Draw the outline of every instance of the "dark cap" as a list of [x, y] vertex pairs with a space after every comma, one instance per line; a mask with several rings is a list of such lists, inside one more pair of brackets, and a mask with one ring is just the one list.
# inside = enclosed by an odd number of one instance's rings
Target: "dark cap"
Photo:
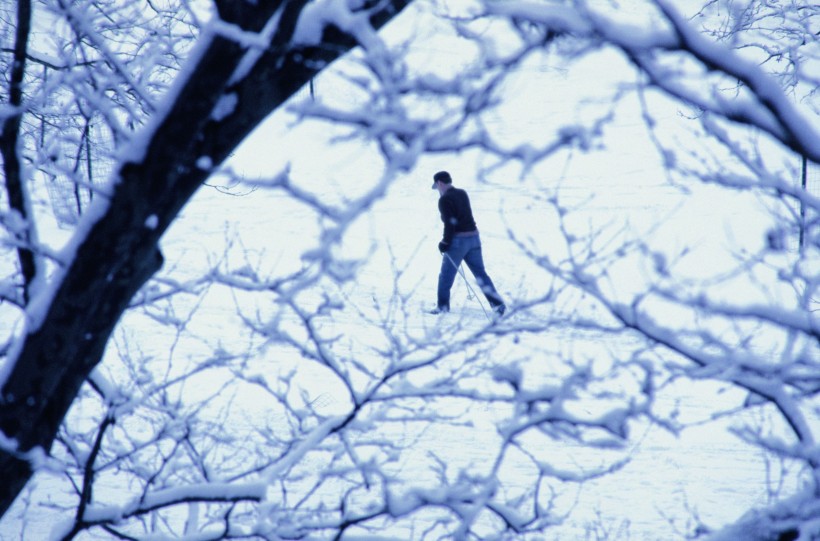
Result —
[[442, 182], [446, 184], [452, 184], [452, 180], [450, 174], [446, 171], [440, 171], [434, 174], [434, 181], [432, 185], [432, 189], [436, 189], [436, 182]]

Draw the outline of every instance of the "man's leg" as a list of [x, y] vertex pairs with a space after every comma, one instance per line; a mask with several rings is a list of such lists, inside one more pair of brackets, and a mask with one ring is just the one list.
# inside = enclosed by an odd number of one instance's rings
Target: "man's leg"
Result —
[[442, 254], [442, 260], [438, 283], [437, 298], [437, 309], [449, 311], [450, 305], [450, 291], [454, 282], [460, 264], [464, 256], [463, 247], [459, 239], [454, 239], [448, 251]]
[[485, 270], [480, 241], [477, 236], [473, 245], [466, 253], [464, 257], [464, 261], [474, 276], [481, 290], [484, 294], [491, 306], [495, 309], [504, 305], [503, 301], [497, 291], [492, 281]]

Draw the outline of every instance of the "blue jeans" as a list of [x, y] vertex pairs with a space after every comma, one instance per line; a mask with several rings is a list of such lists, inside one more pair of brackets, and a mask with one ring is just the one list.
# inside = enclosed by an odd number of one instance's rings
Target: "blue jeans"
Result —
[[450, 290], [453, 284], [460, 264], [464, 261], [474, 276], [481, 290], [493, 308], [500, 306], [503, 302], [492, 281], [486, 272], [483, 261], [480, 238], [477, 234], [473, 236], [458, 236], [454, 237], [447, 251], [443, 254], [438, 283], [438, 308], [449, 310], [450, 302]]

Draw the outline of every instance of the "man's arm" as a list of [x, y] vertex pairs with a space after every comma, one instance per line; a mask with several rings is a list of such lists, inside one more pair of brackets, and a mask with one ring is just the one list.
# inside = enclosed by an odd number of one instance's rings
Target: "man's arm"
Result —
[[443, 254], [449, 247], [455, 234], [456, 218], [455, 208], [452, 201], [449, 198], [441, 197], [438, 204], [442, 222], [444, 224], [442, 241], [439, 244], [439, 249]]

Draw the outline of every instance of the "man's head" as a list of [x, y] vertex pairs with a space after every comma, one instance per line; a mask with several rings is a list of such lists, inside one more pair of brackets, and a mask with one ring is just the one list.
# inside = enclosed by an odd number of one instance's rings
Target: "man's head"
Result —
[[447, 185], [452, 185], [452, 179], [450, 175], [447, 171], [440, 171], [434, 174], [434, 180], [432, 185], [432, 189], [436, 189], [440, 187], [438, 183], [440, 183]]

